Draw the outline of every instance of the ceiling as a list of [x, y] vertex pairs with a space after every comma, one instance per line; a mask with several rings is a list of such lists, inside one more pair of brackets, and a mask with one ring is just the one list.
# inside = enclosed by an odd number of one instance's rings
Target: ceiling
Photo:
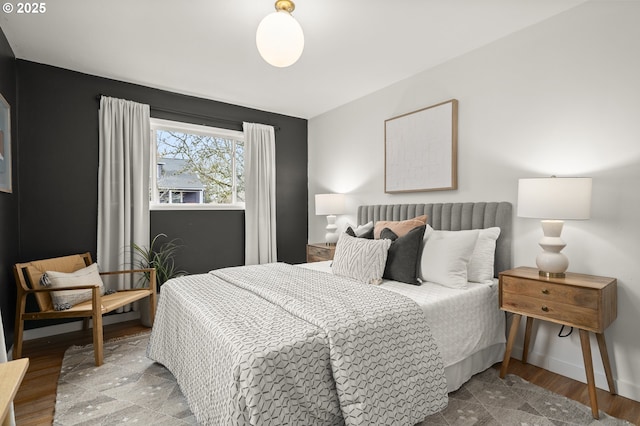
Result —
[[46, 12], [41, 14], [0, 13], [0, 24], [17, 58], [60, 67], [85, 73], [303, 118], [311, 118], [477, 48], [578, 5], [586, 0], [297, 0], [293, 16], [300, 22], [305, 34], [305, 50], [298, 62], [287, 68], [274, 68], [262, 60], [255, 45], [255, 31], [261, 19], [274, 10], [274, 0], [57, 0], [46, 3]]

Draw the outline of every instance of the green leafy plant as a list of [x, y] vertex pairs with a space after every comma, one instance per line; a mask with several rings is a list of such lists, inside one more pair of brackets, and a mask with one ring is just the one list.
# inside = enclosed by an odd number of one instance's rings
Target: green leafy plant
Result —
[[[178, 244], [178, 240], [174, 239], [163, 242], [158, 241], [161, 238], [168, 238], [166, 234], [160, 233], [155, 236], [148, 247], [143, 247], [136, 244], [132, 246], [136, 259], [135, 263], [136, 267], [141, 269], [148, 268], [156, 268], [156, 280], [158, 288], [168, 280], [180, 276], [185, 275], [187, 272], [176, 267], [174, 257], [182, 246]], [[148, 282], [150, 278], [149, 273], [145, 273], [144, 279]]]

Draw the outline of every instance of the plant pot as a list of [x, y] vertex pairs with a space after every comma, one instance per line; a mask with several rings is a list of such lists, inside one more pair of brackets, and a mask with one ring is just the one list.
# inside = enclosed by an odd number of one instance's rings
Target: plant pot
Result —
[[[148, 327], [152, 327], [151, 314], [150, 298], [148, 297], [143, 299], [139, 300], [139, 305], [140, 317], [142, 325]], [[159, 300], [160, 294], [159, 292], [156, 296], [156, 302], [160, 301]]]

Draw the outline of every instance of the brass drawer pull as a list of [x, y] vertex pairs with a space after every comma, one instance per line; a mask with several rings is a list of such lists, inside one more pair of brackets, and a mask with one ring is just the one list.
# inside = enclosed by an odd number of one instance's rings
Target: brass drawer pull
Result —
[[547, 295], [551, 292], [549, 290], [545, 288], [546, 289], [542, 289], [542, 293], [546, 295]]
[[541, 308], [542, 311], [547, 312], [549, 311], [549, 308], [548, 307], [543, 305]]

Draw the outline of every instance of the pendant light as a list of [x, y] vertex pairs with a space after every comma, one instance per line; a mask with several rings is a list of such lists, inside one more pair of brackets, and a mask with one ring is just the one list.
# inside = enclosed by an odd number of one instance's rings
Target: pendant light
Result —
[[289, 0], [276, 0], [275, 5], [276, 11], [266, 16], [260, 23], [257, 29], [256, 36], [256, 42], [259, 53], [266, 62], [276, 67], [287, 67], [293, 64], [298, 60], [302, 53], [304, 48], [304, 36], [303, 31], [300, 25], [291, 14], [295, 8], [293, 1]]

